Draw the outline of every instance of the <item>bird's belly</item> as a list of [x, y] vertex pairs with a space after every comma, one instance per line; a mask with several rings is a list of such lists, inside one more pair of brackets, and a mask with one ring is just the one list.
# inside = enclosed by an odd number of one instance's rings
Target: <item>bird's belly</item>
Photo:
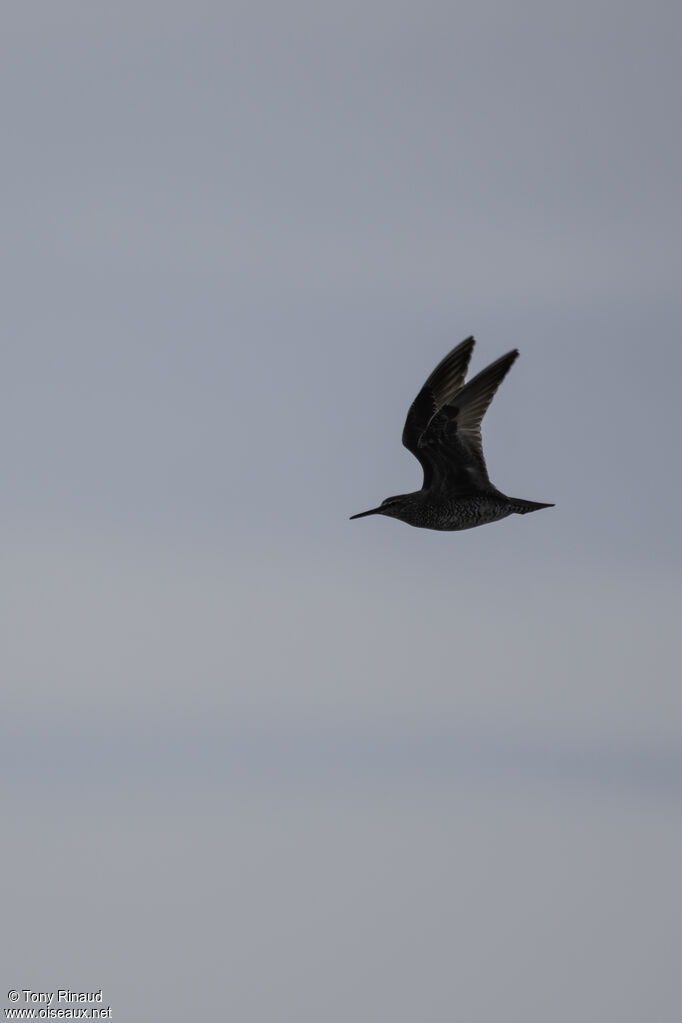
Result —
[[465, 530], [496, 521], [506, 517], [512, 513], [510, 507], [492, 498], [463, 498], [433, 505], [424, 520], [418, 524], [426, 528], [443, 531]]

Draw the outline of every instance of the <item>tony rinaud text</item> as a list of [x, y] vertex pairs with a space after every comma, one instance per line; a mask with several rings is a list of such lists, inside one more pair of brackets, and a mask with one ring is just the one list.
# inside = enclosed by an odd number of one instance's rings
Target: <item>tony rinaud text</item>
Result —
[[25, 1002], [39, 1003], [51, 1006], [54, 1002], [58, 1003], [101, 1003], [103, 999], [102, 989], [92, 992], [79, 992], [68, 989], [60, 989], [50, 992], [41, 992], [30, 989], [22, 989]]

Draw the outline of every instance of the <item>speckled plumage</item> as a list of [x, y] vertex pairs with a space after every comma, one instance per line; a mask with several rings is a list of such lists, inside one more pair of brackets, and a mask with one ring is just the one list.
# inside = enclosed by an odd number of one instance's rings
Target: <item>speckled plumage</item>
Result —
[[377, 513], [397, 518], [413, 526], [438, 530], [462, 530], [502, 519], [513, 513], [522, 514], [554, 505], [509, 497], [498, 491], [490, 481], [483, 454], [480, 428], [482, 419], [498, 388], [519, 353], [514, 350], [499, 358], [465, 384], [465, 378], [475, 341], [471, 336], [453, 349], [438, 365], [429, 377], [409, 409], [403, 432], [403, 443], [419, 461], [425, 477], [420, 491], [385, 499], [380, 506], [350, 517], [358, 518]]

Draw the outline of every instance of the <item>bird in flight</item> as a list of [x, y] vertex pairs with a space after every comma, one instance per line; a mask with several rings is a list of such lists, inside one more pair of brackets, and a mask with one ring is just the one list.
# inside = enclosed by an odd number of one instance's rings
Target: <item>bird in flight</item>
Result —
[[377, 507], [350, 517], [354, 519], [375, 514], [397, 518], [413, 526], [438, 530], [463, 530], [499, 520], [513, 513], [523, 514], [554, 505], [509, 497], [500, 492], [489, 479], [482, 448], [481, 422], [500, 384], [519, 354], [516, 349], [500, 357], [466, 383], [465, 378], [475, 341], [472, 336], [456, 346], [434, 369], [409, 409], [402, 436], [403, 445], [420, 461], [424, 476], [421, 491], [387, 498]]

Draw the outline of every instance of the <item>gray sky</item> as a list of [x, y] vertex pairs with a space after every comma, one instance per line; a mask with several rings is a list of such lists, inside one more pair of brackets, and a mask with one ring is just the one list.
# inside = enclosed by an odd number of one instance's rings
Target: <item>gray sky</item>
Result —
[[[680, 694], [679, 270], [681, 262], [680, 13], [676, 4], [405, 3], [65, 3], [7, 7], [0, 36], [4, 136], [3, 355], [3, 802], [6, 812], [4, 987], [100, 989], [116, 1020], [391, 1021], [454, 1017], [471, 1021], [679, 1023], [682, 700]], [[477, 336], [473, 371], [517, 345], [522, 352], [484, 421], [490, 476], [504, 492], [557, 503], [555, 509], [468, 532], [438, 535], [379, 518], [350, 523], [347, 516], [420, 484], [420, 467], [399, 443], [406, 409], [435, 363], [469, 332]]]

